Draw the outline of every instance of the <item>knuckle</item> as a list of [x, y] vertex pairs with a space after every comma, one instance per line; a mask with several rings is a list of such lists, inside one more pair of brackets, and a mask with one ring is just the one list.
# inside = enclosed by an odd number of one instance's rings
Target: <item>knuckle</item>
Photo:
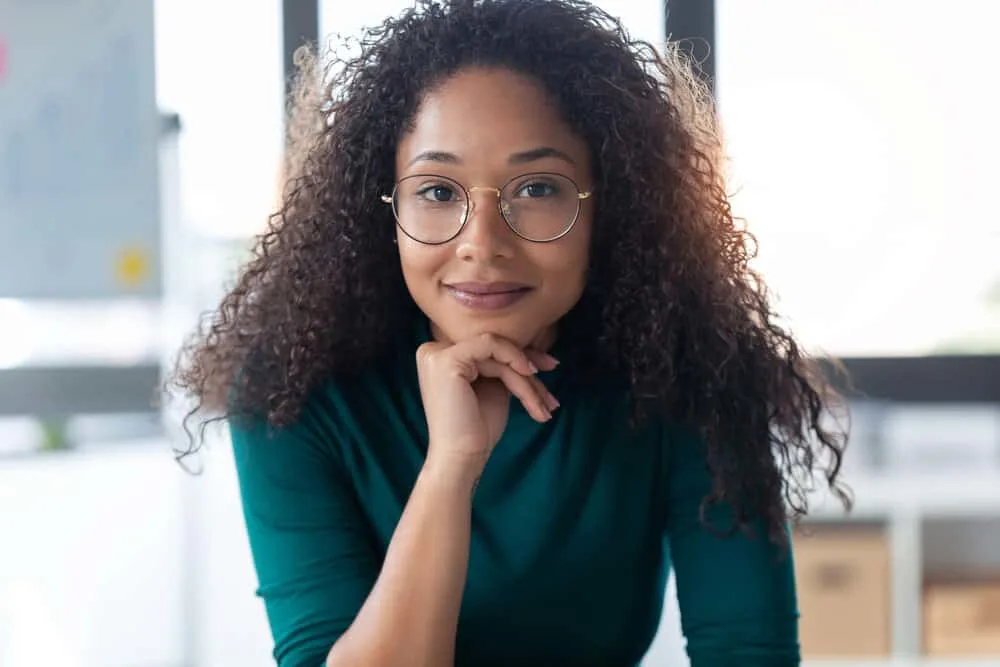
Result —
[[428, 342], [419, 346], [416, 351], [416, 359], [418, 363], [425, 364], [432, 360], [438, 347], [432, 342]]

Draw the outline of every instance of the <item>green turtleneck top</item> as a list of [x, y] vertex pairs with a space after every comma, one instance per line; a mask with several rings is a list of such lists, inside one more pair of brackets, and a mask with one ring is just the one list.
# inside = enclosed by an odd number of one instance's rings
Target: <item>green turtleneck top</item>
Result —
[[[564, 369], [539, 374], [562, 405], [547, 424], [536, 423], [514, 399], [507, 427], [484, 472], [474, 497], [469, 567], [456, 640], [456, 667], [571, 666], [630, 667], [639, 664], [658, 627], [668, 572], [675, 573], [682, 626], [692, 667], [782, 667], [799, 664], [796, 599], [792, 559], [768, 541], [765, 530], [722, 536], [699, 521], [699, 507], [711, 484], [700, 442], [679, 429], [658, 425], [629, 429], [627, 395], [605, 383], [589, 382]], [[245, 520], [259, 584], [274, 640], [274, 657], [279, 667], [321, 667], [331, 646], [350, 625], [377, 578], [384, 555], [425, 456], [428, 434], [417, 382], [414, 352], [428, 336], [424, 325], [389, 363], [374, 366], [360, 377], [328, 383], [311, 397], [295, 424], [278, 430], [246, 420], [230, 425]]]

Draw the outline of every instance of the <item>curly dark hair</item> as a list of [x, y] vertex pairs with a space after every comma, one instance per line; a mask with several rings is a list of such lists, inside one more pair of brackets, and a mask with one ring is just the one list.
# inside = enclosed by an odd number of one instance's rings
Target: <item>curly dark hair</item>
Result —
[[195, 411], [224, 417], [254, 413], [279, 426], [294, 420], [312, 390], [332, 377], [359, 372], [378, 358], [417, 312], [403, 281], [392, 214], [378, 199], [393, 187], [395, 150], [426, 91], [467, 65], [499, 66], [533, 77], [555, 100], [567, 123], [587, 142], [593, 154], [596, 205], [588, 282], [580, 302], [568, 316], [594, 355], [627, 382], [636, 418], [654, 415], [688, 427], [703, 437], [714, 485], [703, 506], [725, 502], [735, 509], [734, 529], [762, 516], [772, 539], [785, 541], [788, 521], [804, 516], [814, 473], [819, 470], [846, 507], [851, 501], [838, 480], [846, 438], [844, 430], [827, 418], [839, 396], [778, 320], [765, 284], [749, 265], [756, 250], [754, 239], [732, 213], [724, 182], [722, 142], [710, 92], [676, 44], [660, 51], [629, 36], [619, 22], [592, 5], [576, 0], [426, 0], [364, 33], [351, 57], [331, 59], [325, 68], [311, 51], [299, 53], [301, 70], [292, 100], [287, 183], [282, 202], [237, 282], [184, 347], [173, 383], [197, 399]]

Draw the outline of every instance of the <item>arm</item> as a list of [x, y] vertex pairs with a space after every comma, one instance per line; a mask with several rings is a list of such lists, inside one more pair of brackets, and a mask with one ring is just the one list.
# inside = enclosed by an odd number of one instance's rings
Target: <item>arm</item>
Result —
[[348, 470], [322, 442], [330, 435], [300, 425], [270, 433], [264, 424], [233, 424], [231, 432], [246, 525], [259, 584], [275, 643], [274, 657], [279, 667], [308, 667], [352, 665], [446, 665], [452, 663], [455, 633], [468, 556], [472, 480], [426, 468], [419, 477], [382, 565], [352, 488]]
[[471, 525], [471, 505], [473, 480], [456, 481], [456, 476], [426, 466], [420, 474], [389, 546], [381, 574], [352, 626], [331, 650], [327, 663], [328, 667], [377, 665], [381, 666], [406, 665], [435, 667], [453, 664], [458, 617], [467, 573]]
[[[710, 489], [711, 481], [707, 468], [704, 448], [695, 438], [676, 435], [668, 445], [667, 464], [668, 505], [667, 527], [670, 550], [675, 571], [682, 626], [692, 667], [792, 667], [800, 664], [797, 627], [798, 619], [792, 551], [783, 552], [770, 541], [762, 524], [756, 528], [752, 538], [741, 532], [721, 538], [702, 524], [698, 515], [701, 502]], [[729, 526], [724, 508], [716, 507], [709, 514], [708, 519], [721, 530]]]

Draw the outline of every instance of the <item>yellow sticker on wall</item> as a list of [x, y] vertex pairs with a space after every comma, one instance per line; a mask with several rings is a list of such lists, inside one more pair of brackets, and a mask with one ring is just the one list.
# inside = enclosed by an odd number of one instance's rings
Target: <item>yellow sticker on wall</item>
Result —
[[115, 262], [115, 276], [118, 283], [122, 286], [129, 288], [136, 288], [148, 279], [150, 271], [150, 254], [142, 248], [135, 246], [127, 246], [118, 252]]

